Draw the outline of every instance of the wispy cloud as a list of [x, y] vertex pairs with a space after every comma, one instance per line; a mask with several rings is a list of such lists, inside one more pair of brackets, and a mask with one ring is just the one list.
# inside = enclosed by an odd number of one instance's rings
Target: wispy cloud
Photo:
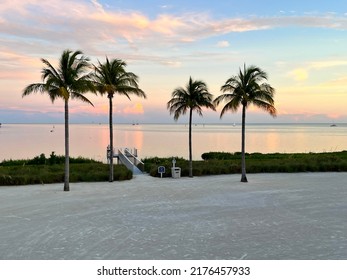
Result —
[[306, 69], [302, 68], [299, 68], [295, 69], [288, 74], [293, 77], [296, 81], [303, 81], [307, 80], [307, 79], [309, 75], [308, 76], [308, 71]]
[[[108, 6], [104, 6], [97, 0], [77, 0], [73, 1], [65, 0], [52, 0], [43, 2], [38, 0], [3, 0], [0, 9], [0, 62], [4, 65], [8, 64], [6, 52], [15, 51], [19, 56], [46, 57], [55, 57], [65, 48], [81, 49], [93, 56], [117, 53], [122, 55], [125, 59], [144, 60], [171, 66], [180, 66], [180, 57], [172, 59], [173, 52], [167, 58], [168, 50], [184, 46], [206, 38], [212, 38], [230, 33], [272, 29], [290, 26], [302, 26], [316, 28], [325, 28], [347, 30], [347, 18], [330, 13], [324, 14], [309, 14], [301, 16], [285, 13], [281, 16], [269, 17], [227, 18], [218, 19], [214, 18], [208, 13], [187, 13], [180, 15], [164, 13], [151, 17], [139, 11], [126, 11], [112, 10]], [[221, 40], [216, 45], [222, 49], [230, 46], [228, 40]], [[320, 67], [319, 64], [311, 67]], [[162, 55], [165, 49], [165, 57]]]
[[[240, 34], [244, 32], [278, 29], [288, 27], [320, 28], [338, 30], [347, 30], [347, 16], [333, 13], [318, 14], [314, 13], [281, 12], [279, 16], [258, 16], [223, 18], [215, 17], [210, 12], [196, 12], [174, 13], [174, 8], [167, 6], [158, 7], [158, 13], [149, 15], [138, 10], [117, 10], [102, 4], [102, 0], [51, 0], [47, 1], [35, 0], [2, 0], [0, 7], [0, 105], [22, 104], [29, 107], [34, 103], [38, 103], [41, 97], [21, 100], [21, 91], [27, 83], [39, 81], [42, 64], [39, 58], [44, 57], [55, 65], [62, 50], [68, 48], [82, 50], [95, 61], [103, 58], [106, 54], [110, 57], [120, 57], [129, 62], [129, 66], [143, 70], [141, 77], [146, 76], [148, 87], [154, 92], [163, 92], [163, 87], [174, 88], [178, 84], [157, 86], [157, 80], [166, 75], [169, 79], [186, 73], [175, 68], [199, 72], [206, 68], [206, 63], [218, 65], [218, 71], [233, 71], [233, 62], [250, 57], [258, 62], [259, 54], [263, 49], [247, 45], [245, 52], [242, 43], [234, 41], [234, 33]], [[326, 59], [304, 62], [289, 61], [287, 56], [274, 57], [265, 55], [261, 61], [282, 60], [281, 73], [273, 73], [290, 84], [289, 76], [302, 84], [313, 77], [315, 73], [324, 69], [339, 69], [347, 65], [347, 61], [343, 59], [330, 60]], [[278, 95], [280, 97], [283, 91], [288, 91], [287, 96], [309, 92], [318, 92], [323, 87], [341, 91], [347, 79], [341, 73], [325, 77], [315, 88], [305, 87], [291, 87], [287, 89], [282, 85]], [[119, 114], [130, 113], [141, 113], [141, 107], [128, 107], [124, 106], [120, 107]], [[107, 113], [107, 107], [101, 109], [104, 99], [94, 111], [99, 114]], [[153, 65], [162, 72], [149, 73], [146, 68]], [[216, 73], [207, 75], [209, 81], [215, 79], [219, 84]], [[163, 67], [168, 70], [168, 75], [162, 71]], [[157, 98], [161, 102], [163, 97], [158, 94]], [[49, 98], [43, 98], [49, 104]], [[155, 76], [156, 80], [149, 80]], [[208, 48], [204, 47], [207, 41]], [[17, 96], [15, 101], [12, 96]], [[81, 109], [76, 107], [76, 112]]]
[[343, 77], [329, 81], [322, 83], [321, 86], [328, 87], [339, 87], [345, 91], [343, 92], [347, 92], [347, 87], [346, 89], [347, 81], [347, 76], [345, 76]]
[[316, 61], [309, 63], [308, 68], [315, 69], [332, 68], [330, 67], [342, 66], [347, 65], [347, 60], [327, 60], [323, 61]]
[[230, 46], [230, 43], [227, 41], [219, 41], [217, 44], [217, 46], [221, 48], [225, 48]]
[[[320, 61], [314, 61], [303, 63], [305, 64], [300, 67], [298, 67], [288, 72], [288, 76], [292, 77], [294, 80], [299, 81], [303, 81], [308, 80], [309, 76], [310, 76], [310, 72], [315, 71], [324, 70], [327, 68], [334, 68], [347, 65], [347, 60], [322, 60]], [[329, 83], [330, 85], [334, 85], [338, 84], [334, 81]], [[344, 81], [344, 79], [339, 79], [339, 80], [341, 84], [341, 80]]]
[[105, 11], [102, 5], [103, 4], [101, 4], [96, 0], [91, 0], [91, 1], [97, 10], [102, 13], [105, 13]]
[[[87, 46], [91, 50], [97, 51], [103, 45], [111, 44], [119, 46], [128, 46], [136, 42], [139, 49], [142, 44], [150, 44], [154, 49], [157, 45], [193, 42], [205, 38], [235, 32], [243, 32], [291, 26], [303, 26], [317, 28], [327, 28], [347, 30], [347, 18], [338, 16], [330, 13], [323, 15], [288, 16], [274, 17], [229, 18], [221, 19], [215, 19], [207, 13], [189, 13], [178, 16], [169, 14], [158, 14], [154, 19], [138, 11], [125, 12], [112, 10], [102, 6], [98, 0], [84, 1], [51, 0], [45, 2], [34, 0], [21, 1], [17, 0], [4, 0], [0, 8], [1, 34], [0, 40], [9, 39], [15, 37], [27, 39], [26, 45], [30, 44], [43, 45], [41, 44], [58, 45]], [[225, 40], [219, 44], [227, 45]]]
[[0, 71], [0, 79], [4, 79], [8, 80], [15, 79], [27, 79], [33, 76], [31, 68], [32, 69], [41, 65], [40, 61], [34, 58], [29, 57], [11, 50], [7, 49], [4, 47], [0, 47], [0, 61], [2, 68]]

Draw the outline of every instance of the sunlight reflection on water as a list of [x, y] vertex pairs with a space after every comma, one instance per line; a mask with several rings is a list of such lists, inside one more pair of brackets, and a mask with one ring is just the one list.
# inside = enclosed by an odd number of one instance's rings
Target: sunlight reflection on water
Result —
[[[248, 124], [246, 128], [246, 152], [258, 152], [265, 153], [284, 152], [288, 153], [297, 152], [326, 152], [347, 150], [347, 124], [341, 124], [331, 128], [329, 124]], [[142, 124], [138, 125], [124, 124], [114, 124], [114, 147], [138, 149], [140, 158], [156, 156], [163, 157], [171, 157], [171, 156], [188, 158], [188, 125], [182, 124]], [[0, 130], [0, 160], [8, 159], [31, 158], [43, 153], [48, 157], [52, 151], [59, 155], [64, 154], [64, 124], [3, 124]], [[235, 152], [240, 151], [241, 141], [241, 125], [224, 125], [201, 124], [193, 126], [193, 159], [201, 159], [201, 153], [212, 151], [218, 151]], [[108, 124], [70, 124], [70, 156], [81, 156], [91, 158], [106, 162], [106, 148], [109, 143]]]

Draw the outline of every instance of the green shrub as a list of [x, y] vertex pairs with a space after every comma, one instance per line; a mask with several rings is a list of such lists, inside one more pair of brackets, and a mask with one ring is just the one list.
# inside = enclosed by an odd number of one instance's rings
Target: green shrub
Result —
[[47, 160], [44, 154], [43, 153], [39, 155], [41, 156], [37, 156], [30, 160], [28, 160], [27, 164], [30, 165], [45, 165], [47, 161]]
[[[247, 173], [266, 173], [289, 172], [309, 172], [342, 171], [347, 171], [347, 150], [342, 152], [326, 153], [298, 153], [288, 154], [272, 153], [268, 154], [254, 153], [246, 154], [246, 165]], [[241, 153], [234, 153], [211, 152], [202, 154], [203, 161], [193, 161], [193, 175], [196, 176], [208, 175], [229, 174], [241, 173]], [[160, 177], [157, 171], [159, 166], [165, 166], [167, 172], [162, 176], [171, 177], [172, 158], [156, 158], [145, 159], [145, 170], [152, 176]], [[176, 161], [176, 166], [181, 167], [181, 176], [188, 176], [189, 172], [187, 160], [181, 158]]]
[[[45, 154], [41, 154], [37, 156], [32, 159], [22, 160], [24, 159], [18, 160], [5, 160], [0, 163], [0, 166], [13, 166], [34, 165], [45, 165], [64, 164], [65, 162], [65, 156], [59, 156], [52, 152], [49, 158], [46, 158]], [[102, 163], [91, 159], [81, 157], [73, 158], [75, 157], [70, 157], [69, 160], [70, 163]]]
[[[0, 185], [16, 185], [39, 184], [59, 183], [64, 182], [64, 164], [56, 164], [54, 165], [28, 165], [0, 166]], [[70, 166], [70, 182], [87, 182], [108, 181], [109, 167], [107, 164], [99, 163], [72, 163]], [[132, 178], [132, 172], [122, 165], [114, 165], [114, 180], [128, 180]]]
[[201, 156], [203, 160], [214, 160], [212, 159], [218, 160], [222, 160], [235, 159], [236, 156], [238, 159], [238, 155], [235, 156], [235, 154], [226, 152], [209, 152], [207, 153], [203, 153]]

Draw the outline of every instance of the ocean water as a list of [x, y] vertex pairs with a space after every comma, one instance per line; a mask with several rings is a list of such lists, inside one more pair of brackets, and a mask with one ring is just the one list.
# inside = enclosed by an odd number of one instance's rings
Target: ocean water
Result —
[[[328, 124], [246, 124], [246, 152], [253, 152], [270, 153], [279, 152], [283, 153], [304, 152], [327, 152], [347, 150], [347, 124], [337, 124], [334, 128]], [[119, 148], [137, 149], [139, 158], [154, 157], [179, 157], [188, 158], [188, 125], [182, 124], [141, 124], [137, 125], [127, 124], [114, 124], [114, 147]], [[22, 159], [31, 158], [43, 153], [48, 157], [53, 150], [58, 155], [64, 155], [64, 124], [3, 124], [0, 128], [0, 161], [7, 159]], [[200, 160], [203, 152], [215, 151], [236, 152], [241, 150], [241, 125], [211, 124], [198, 124], [193, 126], [193, 159]], [[109, 142], [108, 124], [70, 124], [70, 155], [75, 157], [82, 156], [106, 162], [106, 149]]]

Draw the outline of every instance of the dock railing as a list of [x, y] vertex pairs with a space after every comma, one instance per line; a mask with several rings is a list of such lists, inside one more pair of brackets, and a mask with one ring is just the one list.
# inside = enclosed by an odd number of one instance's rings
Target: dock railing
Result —
[[144, 172], [144, 164], [141, 160], [137, 158], [137, 149], [133, 149], [135, 150], [133, 151], [127, 148], [125, 148], [124, 151], [125, 154], [128, 158], [133, 164], [134, 165], [142, 172]]
[[120, 163], [119, 162], [123, 164], [130, 170], [135, 174], [142, 174], [144, 171], [144, 164], [141, 160], [137, 158], [137, 149], [132, 150], [127, 148], [124, 149], [124, 151], [120, 148], [118, 149], [118, 153], [115, 153], [115, 151], [112, 153], [108, 145], [107, 150], [107, 155], [106, 153], [107, 159], [108, 164], [109, 160], [112, 154], [114, 158], [117, 158], [117, 163]]

